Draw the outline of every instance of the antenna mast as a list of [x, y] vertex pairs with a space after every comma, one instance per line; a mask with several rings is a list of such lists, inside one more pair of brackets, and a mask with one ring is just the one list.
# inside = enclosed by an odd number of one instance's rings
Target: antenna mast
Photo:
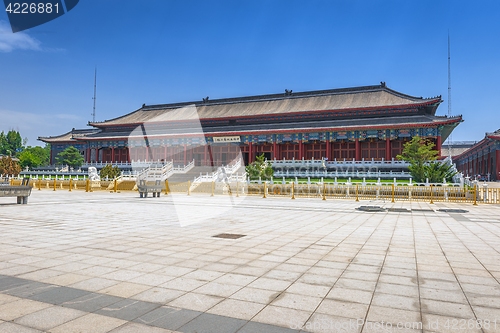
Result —
[[94, 83], [94, 87], [93, 104], [92, 121], [94, 124], [95, 122], [95, 118], [96, 112], [95, 114], [96, 100], [96, 76], [97, 70], [95, 67]]
[[[451, 62], [450, 41], [450, 35], [448, 30], [448, 117], [451, 117], [451, 110], [452, 106], [451, 99]], [[452, 143], [452, 134], [451, 133], [448, 139], [449, 155], [451, 160], [452, 154], [452, 147], [451, 149]]]

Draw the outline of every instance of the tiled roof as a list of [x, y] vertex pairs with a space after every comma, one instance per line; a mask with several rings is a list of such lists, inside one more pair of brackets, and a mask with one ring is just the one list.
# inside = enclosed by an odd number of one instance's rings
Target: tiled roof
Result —
[[189, 106], [195, 106], [199, 119], [210, 119], [240, 117], [271, 115], [328, 110], [343, 110], [402, 106], [416, 106], [428, 104], [432, 105], [441, 103], [441, 96], [426, 99], [403, 94], [386, 87], [384, 82], [381, 85], [339, 89], [304, 92], [267, 95], [222, 99], [180, 103], [144, 106], [133, 112], [120, 117], [102, 122], [93, 123], [89, 125], [100, 127], [128, 124], [137, 124], [150, 121], [167, 121], [184, 120], [182, 112], [172, 112], [173, 110]]
[[61, 135], [57, 136], [42, 137], [38, 137], [38, 140], [48, 143], [67, 142], [74, 142], [78, 141], [75, 139], [85, 137], [88, 135], [94, 134], [99, 132], [102, 130], [94, 128], [90, 129], [74, 129], [74, 127], [71, 131]]

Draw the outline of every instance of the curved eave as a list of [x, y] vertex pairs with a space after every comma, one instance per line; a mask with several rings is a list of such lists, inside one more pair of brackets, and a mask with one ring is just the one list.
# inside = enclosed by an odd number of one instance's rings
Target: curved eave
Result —
[[[169, 137], [182, 138], [196, 136], [196, 137], [207, 136], [211, 137], [216, 136], [235, 136], [273, 134], [305, 133], [318, 132], [345, 131], [368, 130], [398, 129], [403, 128], [435, 127], [442, 126], [451, 126], [452, 128], [462, 122], [462, 116], [452, 117], [442, 121], [435, 121], [424, 123], [404, 123], [392, 125], [381, 125], [377, 126], [369, 125], [344, 126], [330, 127], [306, 127], [287, 130], [285, 129], [281, 130], [271, 129], [266, 130], [238, 131], [226, 131], [203, 133], [164, 134], [159, 134], [147, 135], [148, 139], [155, 138], [165, 138]], [[145, 138], [141, 135], [139, 136], [128, 136], [116, 137], [118, 136], [106, 137], [86, 138], [87, 141], [118, 140], [127, 140], [131, 138]]]
[[[381, 106], [371, 107], [353, 108], [318, 110], [299, 111], [280, 114], [274, 114], [272, 113], [266, 114], [239, 116], [203, 118], [199, 118], [201, 123], [205, 122], [222, 121], [227, 121], [241, 119], [248, 119], [257, 118], [261, 121], [267, 118], [286, 117], [288, 115], [292, 117], [297, 116], [312, 116], [323, 113], [333, 113], [363, 111], [407, 109], [415, 109], [423, 107], [432, 107], [431, 115], [434, 115], [438, 105], [442, 102], [441, 97], [425, 100], [420, 103], [415, 103]], [[157, 124], [168, 123], [180, 123], [186, 120], [174, 120], [172, 121], [151, 121], [115, 124], [110, 124], [106, 122], [98, 123], [93, 123], [89, 122], [88, 125], [100, 128], [111, 128], [127, 126], [139, 126], [145, 123], [153, 123]], [[125, 116], [109, 120], [111, 122], [133, 114], [142, 110], [143, 109], [139, 109]]]

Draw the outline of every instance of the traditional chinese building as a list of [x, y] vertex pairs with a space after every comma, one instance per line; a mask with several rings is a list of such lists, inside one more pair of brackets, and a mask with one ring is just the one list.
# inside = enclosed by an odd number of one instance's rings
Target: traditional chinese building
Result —
[[500, 180], [500, 129], [492, 133], [486, 133], [485, 138], [463, 153], [453, 158], [458, 170], [466, 176], [474, 178], [479, 175], [481, 176], [481, 180]]
[[[434, 141], [438, 150], [452, 131], [462, 120], [461, 116], [452, 117], [436, 116], [436, 110], [442, 101], [440, 96], [430, 98], [414, 97], [389, 89], [383, 82], [379, 85], [340, 89], [300, 92], [284, 91], [286, 93], [211, 100], [207, 97], [201, 101], [155, 105], [144, 105], [137, 110], [117, 118], [100, 122], [89, 123], [92, 129], [74, 130], [56, 137], [39, 137], [41, 141], [51, 144], [51, 162], [59, 152], [72, 145], [79, 149], [87, 162], [129, 162], [139, 160], [173, 160], [177, 164], [186, 164], [193, 160], [198, 165], [217, 165], [229, 163], [234, 154], [241, 152], [246, 164], [255, 160], [256, 155], [263, 154], [269, 159], [356, 159], [390, 160], [401, 153], [404, 143], [414, 136], [429, 138]], [[191, 116], [183, 119], [181, 109], [190, 107], [195, 108], [198, 120], [198, 131]]]

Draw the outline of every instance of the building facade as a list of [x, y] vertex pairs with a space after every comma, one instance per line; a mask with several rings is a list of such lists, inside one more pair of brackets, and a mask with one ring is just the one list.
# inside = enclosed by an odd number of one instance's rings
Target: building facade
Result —
[[481, 180], [494, 181], [500, 180], [500, 129], [491, 133], [486, 133], [485, 138], [466, 151], [459, 155], [454, 157], [453, 159], [457, 166], [457, 169], [465, 175], [475, 179], [477, 178]]
[[376, 160], [391, 160], [401, 153], [404, 144], [415, 135], [433, 140], [438, 150], [452, 131], [462, 120], [461, 116], [449, 117], [436, 115], [436, 110], [442, 101], [440, 96], [430, 98], [414, 97], [389, 89], [382, 81], [381, 85], [294, 93], [286, 90], [284, 94], [278, 94], [211, 100], [207, 97], [201, 101], [158, 105], [144, 105], [137, 110], [117, 118], [101, 122], [89, 123], [92, 129], [74, 130], [59, 136], [38, 138], [44, 142], [51, 144], [51, 160], [53, 164], [56, 155], [70, 145], [78, 147], [87, 163], [98, 162], [123, 163], [140, 160], [154, 161], [173, 160], [177, 164], [187, 164], [194, 159], [196, 165], [219, 165], [229, 163], [235, 155], [240, 153], [246, 163], [254, 161], [257, 155], [263, 154], [269, 159], [279, 159]]

